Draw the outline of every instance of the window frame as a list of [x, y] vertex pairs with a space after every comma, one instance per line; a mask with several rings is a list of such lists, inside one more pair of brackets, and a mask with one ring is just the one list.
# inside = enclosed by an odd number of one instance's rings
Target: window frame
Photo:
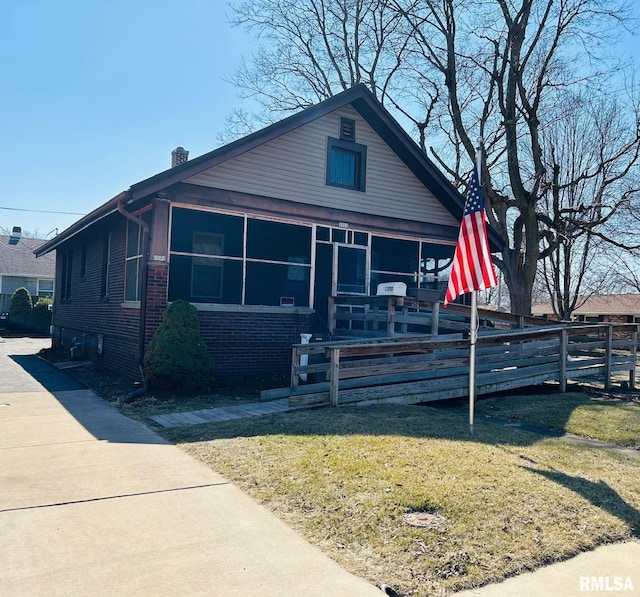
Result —
[[[366, 192], [366, 176], [367, 146], [350, 141], [343, 140], [332, 137], [327, 137], [326, 167], [326, 185], [361, 192]], [[353, 185], [332, 180], [332, 167], [334, 150], [350, 153], [356, 156], [356, 162]]]
[[[133, 221], [128, 219], [125, 234], [126, 243], [125, 248], [125, 256], [124, 279], [123, 298], [126, 303], [139, 302], [141, 298], [141, 282], [142, 260], [144, 257], [143, 236], [143, 230], [141, 225]], [[130, 270], [128, 265], [133, 262], [135, 264], [134, 268], [135, 272], [135, 297], [128, 296]], [[142, 220], [151, 228], [151, 221], [147, 221], [143, 218], [152, 218], [152, 209], [147, 209], [134, 215], [138, 218]], [[133, 225], [138, 229], [135, 232], [135, 250], [131, 250], [131, 241], [133, 238]], [[110, 262], [107, 266], [109, 268]]]
[[102, 272], [101, 289], [101, 294], [102, 298], [107, 298], [110, 294], [110, 279], [112, 238], [111, 232], [106, 232], [103, 238]]

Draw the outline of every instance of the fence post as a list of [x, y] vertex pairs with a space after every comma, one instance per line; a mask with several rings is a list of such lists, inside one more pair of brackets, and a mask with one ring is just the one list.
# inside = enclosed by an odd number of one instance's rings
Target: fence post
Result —
[[389, 297], [388, 301], [387, 324], [387, 335], [392, 336], [395, 331], [395, 324], [394, 320], [395, 314], [395, 301], [394, 297]]
[[636, 325], [636, 330], [632, 334], [632, 346], [631, 350], [633, 359], [633, 364], [632, 368], [629, 373], [629, 385], [630, 389], [635, 389], [636, 366], [637, 360], [638, 330]]
[[567, 370], [568, 348], [568, 333], [566, 328], [562, 328], [559, 339], [560, 342], [559, 347], [559, 373], [560, 393], [566, 393], [567, 383]]
[[329, 397], [331, 406], [338, 406], [339, 377], [339, 372], [340, 348], [330, 348], [330, 380], [329, 378], [330, 384]]
[[328, 320], [329, 328], [329, 333], [333, 336], [336, 332], [336, 301], [331, 295], [329, 298], [329, 322]]
[[432, 335], [438, 335], [439, 321], [440, 301], [433, 302], [432, 311], [432, 320], [431, 331]]
[[613, 337], [612, 328], [613, 330], [611, 323], [605, 327], [605, 352], [606, 350], [605, 359], [605, 384], [604, 382], [605, 389], [609, 390], [611, 387], [612, 363], [612, 343]]
[[291, 387], [293, 388], [298, 387], [299, 383], [299, 375], [295, 371], [296, 367], [300, 365], [300, 354], [297, 350], [295, 346], [292, 349], [292, 353], [291, 376]]

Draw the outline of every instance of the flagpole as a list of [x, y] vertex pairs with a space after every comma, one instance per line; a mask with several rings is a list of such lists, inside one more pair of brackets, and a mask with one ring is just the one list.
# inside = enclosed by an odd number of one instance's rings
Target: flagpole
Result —
[[[474, 413], [475, 405], [476, 383], [475, 379], [476, 367], [477, 320], [477, 289], [471, 292], [471, 305], [470, 332], [469, 336], [470, 340], [469, 379], [469, 434], [473, 436], [474, 428]], [[481, 184], [481, 158], [482, 138], [478, 137], [478, 146], [476, 152], [476, 168], [479, 188]]]

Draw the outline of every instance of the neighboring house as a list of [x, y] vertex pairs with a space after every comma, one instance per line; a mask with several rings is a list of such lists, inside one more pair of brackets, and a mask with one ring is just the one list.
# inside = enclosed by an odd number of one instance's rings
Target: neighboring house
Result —
[[[197, 306], [201, 332], [215, 361], [217, 374], [238, 375], [284, 372], [290, 368], [291, 344], [300, 342], [300, 333], [326, 332], [328, 296], [341, 294], [374, 295], [379, 282], [402, 281], [413, 287], [442, 289], [458, 235], [464, 200], [367, 89], [360, 85], [255, 133], [190, 161], [182, 147], [173, 151], [173, 168], [135, 184], [92, 212], [37, 250], [39, 257], [57, 251], [56, 306], [54, 313], [54, 341], [69, 346], [72, 337], [84, 343], [89, 357], [133, 374], [169, 302], [181, 298]], [[499, 238], [490, 230], [491, 243], [499, 248]]]
[[[640, 294], [612, 294], [610, 295], [592, 295], [585, 299], [583, 303], [572, 313], [572, 320], [576, 321], [595, 322], [629, 323], [640, 323]], [[532, 307], [532, 315], [545, 316], [554, 319], [553, 311], [550, 304], [539, 304]]]
[[35, 301], [37, 297], [53, 296], [54, 292], [55, 264], [55, 254], [49, 254], [38, 260], [33, 252], [45, 242], [41, 239], [26, 238], [19, 235], [0, 235], [0, 312], [8, 311], [12, 294], [20, 287], [25, 287], [29, 292]]

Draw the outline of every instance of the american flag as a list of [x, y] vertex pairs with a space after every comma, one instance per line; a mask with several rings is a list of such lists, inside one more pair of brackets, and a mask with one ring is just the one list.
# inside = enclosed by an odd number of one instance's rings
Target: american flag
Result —
[[453, 265], [444, 301], [445, 306], [463, 294], [492, 287], [498, 284], [491, 258], [488, 242], [483, 198], [479, 184], [477, 169], [474, 167], [472, 176], [467, 195], [466, 203], [454, 256]]

